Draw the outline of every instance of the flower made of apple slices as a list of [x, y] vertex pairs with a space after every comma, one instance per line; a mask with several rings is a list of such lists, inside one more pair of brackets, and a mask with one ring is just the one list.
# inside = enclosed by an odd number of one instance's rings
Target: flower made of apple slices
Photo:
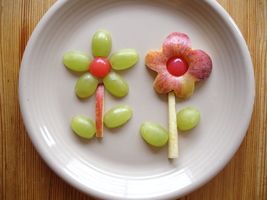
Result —
[[[111, 50], [112, 42], [110, 34], [105, 30], [100, 30], [95, 33], [93, 37], [91, 46], [94, 59], [93, 59], [87, 54], [83, 52], [79, 51], [71, 51], [64, 54], [63, 58], [63, 62], [66, 67], [74, 71], [83, 72], [88, 71], [80, 77], [76, 83], [75, 88], [76, 95], [81, 98], [85, 98], [91, 96], [96, 90], [95, 125], [96, 133], [96, 137], [103, 137], [103, 122], [104, 100], [104, 88], [106, 88], [109, 92], [115, 96], [119, 97], [123, 97], [127, 95], [129, 90], [128, 84], [124, 78], [119, 74], [111, 69], [118, 70], [123, 70], [131, 67], [136, 64], [139, 58], [138, 52], [133, 49], [123, 49], [115, 52], [108, 58]], [[86, 125], [81, 121], [81, 127]], [[93, 136], [93, 130], [91, 136]], [[78, 119], [78, 123], [80, 123]]]
[[212, 60], [208, 54], [201, 50], [194, 50], [192, 49], [190, 40], [188, 36], [182, 33], [178, 32], [174, 32], [169, 35], [165, 40], [162, 47], [162, 51], [149, 51], [146, 56], [145, 63], [147, 67], [157, 72], [158, 74], [154, 82], [154, 86], [155, 90], [159, 93], [168, 93], [169, 125], [169, 131], [168, 154], [169, 158], [178, 158], [178, 134], [176, 118], [175, 103], [175, 95], [182, 98], [187, 98], [193, 94], [194, 90], [194, 86], [196, 81], [203, 81], [207, 79], [210, 75], [212, 70]]

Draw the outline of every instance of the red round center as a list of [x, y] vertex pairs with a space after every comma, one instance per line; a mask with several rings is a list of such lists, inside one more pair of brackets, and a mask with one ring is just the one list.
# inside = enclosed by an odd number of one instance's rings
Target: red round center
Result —
[[174, 76], [180, 76], [184, 75], [187, 71], [188, 70], [188, 66], [186, 60], [182, 57], [173, 57], [169, 59], [167, 63], [167, 68], [170, 74], [172, 74]]
[[99, 78], [103, 78], [104, 77], [110, 72], [111, 68], [109, 61], [109, 60], [103, 57], [98, 57], [94, 59], [91, 63], [89, 68], [89, 72], [93, 75]]

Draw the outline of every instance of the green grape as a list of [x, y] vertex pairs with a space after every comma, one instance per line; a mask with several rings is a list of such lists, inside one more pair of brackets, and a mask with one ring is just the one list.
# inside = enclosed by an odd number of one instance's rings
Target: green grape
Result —
[[96, 127], [93, 121], [90, 119], [86, 117], [81, 115], [78, 115], [73, 118], [72, 118], [71, 122], [71, 126], [74, 132], [81, 137], [89, 139], [93, 137], [96, 131]]
[[168, 132], [161, 126], [159, 124], [152, 122], [146, 122], [142, 124], [140, 128], [140, 131], [143, 138], [146, 142], [154, 146], [159, 147], [164, 146], [167, 142], [169, 138]]
[[112, 42], [110, 34], [105, 30], [98, 30], [94, 35], [92, 39], [92, 51], [94, 56], [97, 57], [107, 57], [109, 54], [111, 50]]
[[123, 49], [115, 52], [111, 55], [109, 60], [111, 65], [113, 69], [117, 70], [121, 70], [126, 69], [133, 66], [138, 60], [139, 56], [137, 51], [133, 49]]
[[83, 74], [77, 81], [75, 87], [75, 91], [77, 96], [81, 98], [85, 98], [88, 97], [94, 93], [98, 84], [98, 78], [87, 72], [88, 73]]
[[128, 94], [129, 88], [128, 84], [124, 78], [122, 76], [115, 72], [111, 72], [103, 78], [103, 82], [105, 86], [105, 87], [109, 92], [115, 96], [120, 97], [122, 97]]
[[178, 112], [176, 117], [177, 119], [177, 125], [178, 129], [183, 130], [188, 130], [194, 127], [199, 123], [200, 119], [200, 113], [196, 108], [192, 107], [186, 107]]
[[132, 110], [129, 106], [125, 105], [118, 105], [120, 106], [116, 106], [111, 109], [104, 115], [104, 119], [103, 120], [106, 126], [110, 128], [114, 128], [122, 125], [126, 123], [132, 116]]
[[65, 66], [70, 69], [74, 71], [82, 72], [83, 71], [87, 71], [89, 68], [90, 62], [91, 64], [92, 59], [89, 55], [83, 52], [77, 51], [71, 51], [64, 54], [62, 60]]

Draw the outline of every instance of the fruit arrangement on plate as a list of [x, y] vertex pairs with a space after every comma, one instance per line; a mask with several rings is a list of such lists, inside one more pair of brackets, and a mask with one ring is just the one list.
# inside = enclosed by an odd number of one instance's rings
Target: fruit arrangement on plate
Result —
[[[210, 76], [212, 69], [212, 61], [209, 55], [201, 50], [192, 50], [191, 43], [189, 37], [185, 34], [178, 32], [172, 33], [164, 40], [161, 51], [149, 51], [145, 58], [145, 65], [158, 73], [154, 82], [154, 88], [159, 93], [164, 93], [168, 94], [169, 125], [168, 130], [156, 123], [148, 121], [143, 123], [140, 127], [140, 131], [141, 135], [146, 142], [153, 146], [160, 147], [164, 145], [168, 142], [168, 157], [171, 159], [178, 157], [178, 129], [183, 130], [188, 130], [196, 126], [200, 120], [200, 113], [196, 108], [192, 107], [183, 108], [177, 114], [175, 109], [176, 103], [176, 96], [182, 98], [188, 98], [193, 94], [196, 81], [204, 81]], [[126, 80], [119, 74], [113, 70], [125, 70], [135, 65], [139, 59], [139, 55], [137, 51], [133, 49], [124, 49], [114, 52], [108, 59], [111, 49], [112, 41], [109, 33], [105, 30], [99, 30], [94, 35], [92, 41], [92, 50], [94, 59], [84, 52], [74, 51], [65, 53], [63, 57], [63, 62], [66, 67], [72, 70], [80, 72], [85, 72], [77, 81], [75, 88], [76, 95], [81, 98], [85, 98], [90, 96], [96, 91], [95, 122], [85, 116], [77, 115], [71, 121], [71, 127], [76, 134], [84, 138], [103, 137], [103, 124], [110, 128], [113, 128], [124, 125], [132, 116], [133, 112], [130, 106], [126, 105], [120, 105], [111, 109], [104, 114], [104, 95], [105, 87], [113, 96], [122, 97], [128, 95], [129, 87]]]
[[139, 58], [139, 55], [137, 51], [133, 49], [124, 49], [114, 52], [109, 59], [107, 58], [111, 52], [112, 40], [110, 34], [105, 30], [99, 30], [94, 35], [92, 39], [92, 44], [91, 46], [93, 55], [95, 58], [93, 59], [86, 53], [78, 51], [73, 51], [65, 53], [63, 57], [63, 62], [66, 67], [74, 71], [85, 72], [77, 81], [75, 87], [76, 95], [81, 98], [85, 98], [90, 96], [96, 91], [95, 122], [85, 116], [78, 115], [73, 118], [71, 122], [71, 127], [75, 133], [84, 138], [92, 138], [96, 133], [96, 137], [103, 138], [103, 124], [110, 128], [114, 128], [124, 124], [132, 117], [132, 110], [130, 106], [124, 105], [117, 106], [111, 109], [103, 116], [104, 110], [104, 94], [105, 88], [112, 94], [117, 97], [123, 97], [128, 94], [129, 88], [127, 81], [119, 74], [111, 69], [120, 70], [127, 69], [135, 65]]

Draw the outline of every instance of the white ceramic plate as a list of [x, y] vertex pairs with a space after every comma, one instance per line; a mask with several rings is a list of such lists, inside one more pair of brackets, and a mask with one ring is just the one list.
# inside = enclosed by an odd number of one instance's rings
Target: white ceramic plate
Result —
[[[243, 139], [250, 121], [254, 99], [254, 75], [250, 56], [245, 42], [235, 23], [216, 1], [158, 0], [118, 0], [98, 1], [91, 0], [67, 1], [59, 0], [44, 16], [33, 33], [26, 48], [22, 63], [19, 84], [20, 103], [24, 121], [29, 135], [34, 145], [42, 157], [55, 172], [71, 185], [88, 194], [102, 199], [165, 199], [181, 197], [200, 187], [216, 175], [228, 162], [235, 153]], [[144, 60], [146, 53], [151, 50], [160, 50], [165, 37], [175, 31], [183, 32], [190, 37], [194, 49], [201, 49], [207, 52], [213, 60], [213, 72], [209, 79], [196, 85], [195, 93], [188, 99], [177, 99], [176, 111], [187, 106], [194, 106], [201, 111], [201, 122], [196, 128], [179, 134], [179, 158], [171, 161], [167, 157], [167, 146], [160, 148], [152, 148], [140, 137], [139, 128], [144, 121], [152, 121], [160, 124], [167, 129], [167, 95], [155, 93], [152, 85], [156, 74], [145, 67]], [[84, 140], [76, 136], [72, 131], [69, 124], [72, 117], [78, 114], [83, 114], [94, 120], [94, 112], [95, 100], [94, 95], [84, 100], [78, 99], [74, 92], [74, 86], [81, 73], [74, 73], [64, 67], [61, 61], [62, 56], [66, 51], [78, 50], [86, 52], [91, 55], [91, 38], [98, 29], [107, 29], [112, 36], [113, 43], [112, 52], [125, 48], [134, 48], [140, 53], [140, 59], [135, 66], [119, 73], [129, 82], [130, 92], [125, 98], [115, 98], [107, 92], [105, 98], [105, 112], [116, 105], [125, 104], [130, 105], [134, 112], [131, 120], [120, 128], [112, 129], [104, 128], [104, 139]]]

